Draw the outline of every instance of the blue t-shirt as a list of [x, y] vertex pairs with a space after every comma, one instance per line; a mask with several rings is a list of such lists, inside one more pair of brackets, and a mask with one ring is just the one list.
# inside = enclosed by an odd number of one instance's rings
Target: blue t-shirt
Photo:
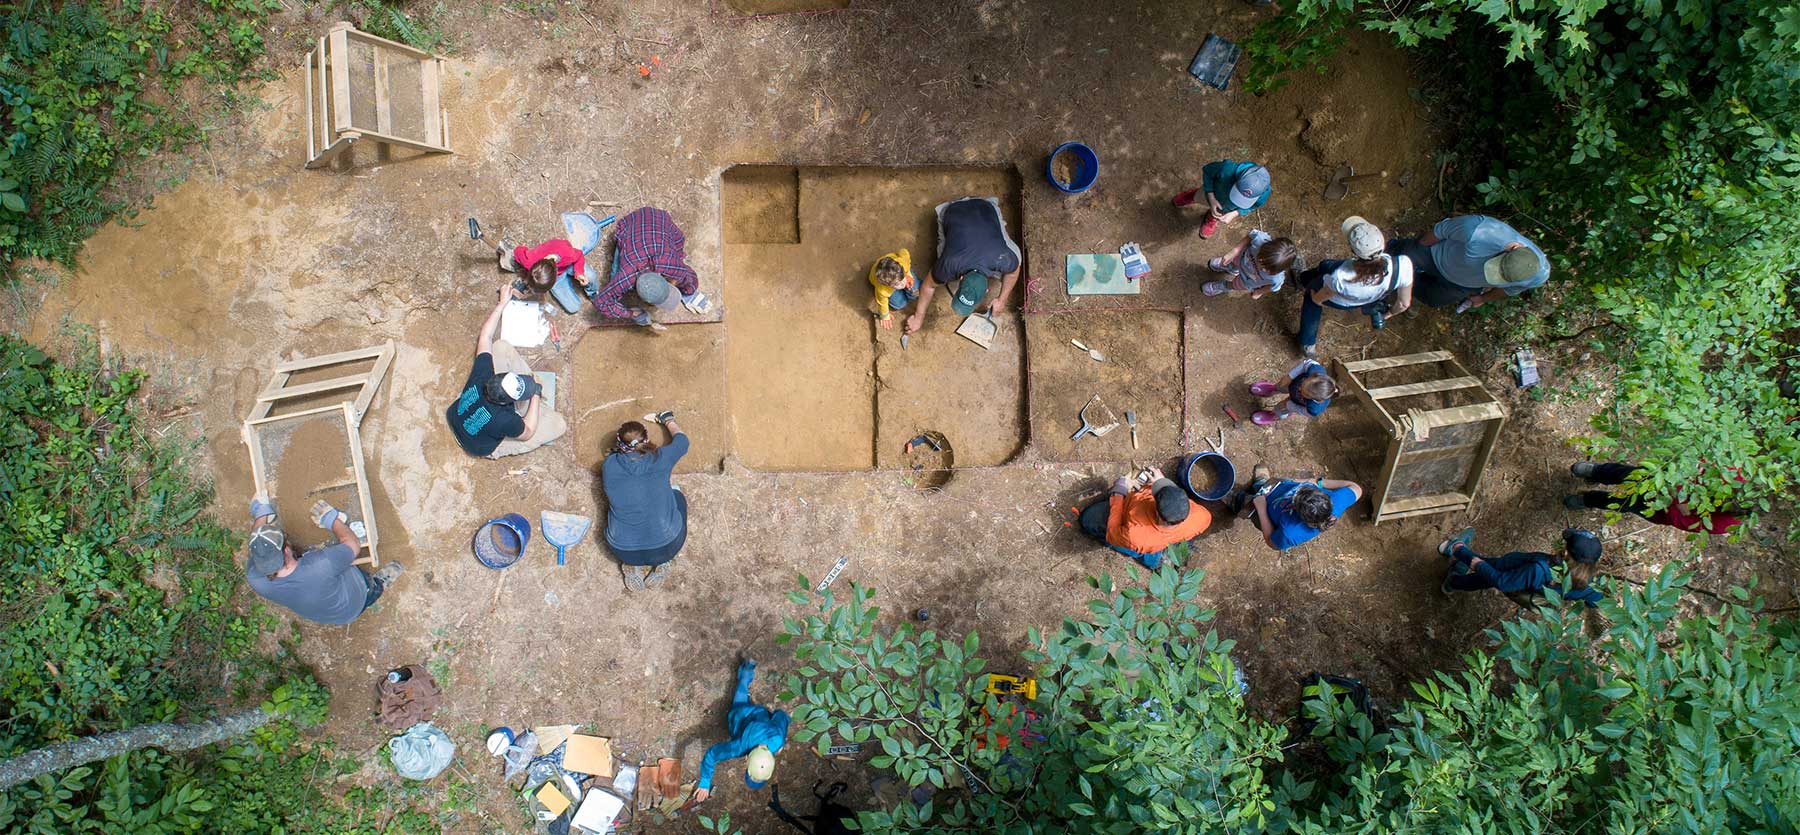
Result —
[[[1323, 531], [1308, 526], [1295, 516], [1290, 505], [1290, 497], [1304, 482], [1285, 480], [1278, 483], [1267, 496], [1266, 505], [1273, 532], [1271, 538], [1273, 546], [1278, 550], [1286, 550], [1304, 543], [1318, 536]], [[1357, 493], [1348, 486], [1325, 491], [1331, 496], [1332, 517], [1340, 516], [1357, 501]]]
[[1325, 367], [1313, 360], [1307, 360], [1296, 369], [1288, 389], [1291, 402], [1311, 417], [1317, 417], [1323, 414], [1331, 403], [1331, 398], [1316, 400], [1309, 399], [1302, 394], [1301, 385], [1302, 381], [1315, 374], [1327, 374]]
[[670, 481], [673, 469], [689, 448], [689, 438], [684, 433], [675, 435], [668, 445], [649, 453], [610, 453], [602, 464], [602, 483], [608, 506], [604, 534], [606, 543], [615, 550], [638, 551], [659, 548], [669, 544], [682, 534], [685, 521]]
[[477, 356], [460, 396], [447, 410], [446, 417], [460, 446], [468, 453], [478, 456], [486, 456], [492, 454], [502, 440], [522, 436], [525, 431], [525, 423], [512, 406], [501, 406], [490, 403], [482, 396], [480, 389], [483, 383], [495, 375], [492, 353], [484, 352]]
[[279, 578], [260, 575], [246, 568], [246, 581], [253, 591], [267, 600], [287, 608], [301, 618], [321, 624], [342, 625], [350, 623], [362, 613], [370, 585], [363, 571], [354, 565], [358, 552], [341, 542], [307, 551], [299, 557], [296, 569], [288, 576]]
[[1498, 255], [1510, 244], [1519, 243], [1540, 256], [1543, 266], [1529, 281], [1503, 287], [1507, 295], [1517, 295], [1545, 283], [1549, 274], [1549, 263], [1541, 248], [1503, 221], [1481, 215], [1465, 215], [1446, 219], [1433, 226], [1433, 233], [1442, 240], [1429, 248], [1438, 271], [1450, 283], [1469, 289], [1489, 289], [1483, 268], [1488, 260]]

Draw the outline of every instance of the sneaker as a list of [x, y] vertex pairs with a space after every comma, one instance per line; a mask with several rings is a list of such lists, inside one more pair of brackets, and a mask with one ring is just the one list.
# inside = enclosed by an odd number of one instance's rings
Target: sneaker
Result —
[[1304, 358], [1311, 360], [1317, 360], [1317, 353], [1315, 345], [1304, 345], [1300, 350]]
[[1269, 381], [1257, 381], [1250, 384], [1249, 391], [1253, 396], [1262, 397], [1267, 397], [1275, 395], [1279, 392], [1279, 388], [1276, 383]]
[[670, 564], [668, 561], [657, 565], [653, 567], [643, 581], [643, 585], [647, 588], [659, 586], [667, 577]]
[[1258, 463], [1252, 469], [1252, 479], [1248, 488], [1250, 493], [1260, 493], [1270, 482], [1272, 478], [1272, 471], [1264, 464]]
[[405, 570], [402, 563], [395, 561], [389, 561], [384, 565], [373, 575], [373, 579], [381, 584], [385, 588], [399, 578]]
[[1210, 281], [1203, 284], [1202, 290], [1206, 296], [1211, 297], [1222, 295], [1228, 292], [1228, 285], [1223, 281]]
[[1597, 465], [1592, 462], [1583, 461], [1572, 464], [1570, 468], [1571, 473], [1577, 477], [1587, 480], [1591, 480], [1596, 471]]
[[1201, 239], [1209, 239], [1214, 236], [1219, 225], [1219, 220], [1215, 217], [1209, 217], [1201, 224], [1198, 234]]
[[1468, 527], [1442, 542], [1438, 550], [1441, 556], [1451, 557], [1457, 545], [1469, 546], [1475, 534], [1475, 528]]
[[646, 587], [645, 582], [651, 568], [644, 566], [627, 565], [622, 567], [625, 585], [628, 591], [644, 591]]
[[1186, 207], [1194, 204], [1199, 190], [1197, 187], [1181, 193], [1174, 197], [1172, 202], [1175, 207]]
[[1223, 273], [1228, 271], [1227, 266], [1222, 258], [1215, 257], [1209, 260], [1207, 266], [1211, 271]]
[[1562, 503], [1565, 508], [1571, 510], [1583, 510], [1587, 509], [1585, 502], [1584, 496], [1580, 494], [1568, 494], [1563, 497]]

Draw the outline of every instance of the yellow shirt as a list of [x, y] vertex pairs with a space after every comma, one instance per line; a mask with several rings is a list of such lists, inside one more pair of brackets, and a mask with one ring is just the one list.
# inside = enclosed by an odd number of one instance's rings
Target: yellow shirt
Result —
[[[900, 288], [890, 287], [879, 280], [876, 275], [876, 266], [884, 259], [877, 259], [870, 267], [868, 279], [874, 291], [873, 311], [880, 320], [890, 320], [892, 312], [889, 306], [889, 300], [894, 291]], [[910, 254], [907, 249], [903, 248], [883, 256], [897, 262], [905, 272], [906, 276], [902, 288], [916, 286], [917, 282], [911, 271]]]

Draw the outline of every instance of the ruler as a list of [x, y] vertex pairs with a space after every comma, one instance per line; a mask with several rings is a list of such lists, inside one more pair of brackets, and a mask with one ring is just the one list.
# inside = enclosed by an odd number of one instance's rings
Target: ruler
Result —
[[815, 593], [824, 593], [829, 587], [838, 577], [847, 565], [848, 561], [848, 556], [841, 556], [837, 560], [826, 576], [819, 582], [815, 588]]

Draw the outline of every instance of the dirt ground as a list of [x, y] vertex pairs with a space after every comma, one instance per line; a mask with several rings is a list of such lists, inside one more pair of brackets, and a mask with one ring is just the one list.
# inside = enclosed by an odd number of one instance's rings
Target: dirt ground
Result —
[[[1360, 213], [1394, 233], [1416, 232], [1439, 217], [1434, 128], [1400, 54], [1357, 36], [1325, 72], [1263, 97], [1199, 87], [1182, 70], [1208, 31], [1241, 39], [1267, 11], [1232, 2], [1106, 5], [1074, 1], [861, 4], [833, 13], [736, 20], [731, 14], [794, 10], [792, 1], [479, 4], [451, 0], [442, 23], [457, 39], [444, 94], [456, 155], [428, 156], [363, 148], [340, 170], [305, 171], [300, 58], [328, 21], [284, 13], [270, 50], [283, 73], [192, 162], [188, 177], [132, 223], [96, 233], [76, 271], [45, 287], [29, 332], [48, 343], [64, 318], [95, 326], [110, 346], [155, 368], [157, 385], [192, 394], [189, 418], [224, 519], [240, 519], [253, 487], [239, 427], [276, 362], [396, 340], [399, 352], [361, 427], [384, 556], [408, 571], [377, 607], [349, 627], [298, 626], [301, 652], [338, 695], [327, 733], [362, 752], [376, 739], [369, 685], [388, 667], [427, 661], [446, 676], [438, 723], [452, 734], [480, 802], [445, 814], [445, 832], [519, 831], [525, 818], [480, 743], [486, 727], [589, 722], [628, 758], [682, 752], [690, 769], [720, 728], [738, 653], [765, 659], [754, 695], [772, 701], [788, 656], [774, 642], [796, 573], [819, 578], [840, 555], [850, 559], [844, 580], [876, 586], [891, 613], [929, 607], [942, 630], [978, 629], [1003, 668], [1030, 628], [1081, 611], [1088, 575], [1127, 567], [1065, 526], [1069, 511], [1140, 460], [1169, 462], [1220, 437], [1241, 470], [1264, 460], [1284, 475], [1374, 479], [1386, 441], [1347, 398], [1318, 420], [1253, 428], [1247, 384], [1292, 366], [1298, 295], [1203, 297], [1203, 265], [1253, 225], [1295, 239], [1310, 260], [1337, 255], [1341, 217]], [[1594, 397], [1542, 401], [1516, 393], [1501, 364], [1464, 358], [1511, 413], [1474, 510], [1370, 526], [1364, 507], [1309, 546], [1277, 556], [1246, 522], [1222, 519], [1194, 547], [1221, 633], [1237, 640], [1256, 709], [1275, 717], [1292, 710], [1296, 677], [1313, 670], [1359, 675], [1391, 706], [1428, 670], [1450, 667], [1513, 607], [1498, 597], [1440, 598], [1436, 543], [1472, 523], [1482, 550], [1546, 547], [1572, 518], [1557, 503]], [[487, 462], [463, 455], [444, 424], [502, 277], [464, 233], [465, 216], [531, 242], [560, 234], [559, 211], [622, 214], [642, 204], [668, 209], [680, 224], [714, 312], [659, 336], [557, 313], [564, 344], [526, 352], [535, 369], [559, 371], [570, 434], [529, 456]], [[692, 506], [689, 542], [663, 589], [632, 595], [594, 539], [571, 549], [564, 568], [535, 536], [520, 564], [497, 574], [472, 560], [468, 541], [480, 523], [506, 512], [601, 510], [595, 466], [617, 423], [663, 407], [678, 410], [695, 443], [676, 475]], [[906, 350], [868, 320], [867, 263], [904, 238], [922, 275], [932, 249], [929, 201], [962, 194], [959, 177], [1008, 192], [1026, 262], [1022, 314], [1007, 313], [993, 353], [964, 343], [943, 297]], [[1193, 235], [1199, 217], [1168, 203], [1213, 158], [1257, 159], [1274, 173], [1270, 205], [1206, 242]], [[1464, 346], [1445, 313], [1418, 307], [1377, 333], [1352, 313], [1327, 312], [1322, 354], [1355, 358]], [[1136, 240], [1155, 268], [1137, 297], [1067, 297], [1061, 273], [1066, 253], [1109, 252]], [[900, 445], [926, 428], [947, 434], [962, 470], [939, 492], [914, 491]], [[1607, 570], [1639, 579], [1682, 547], [1679, 537], [1624, 521]], [[1042, 176], [1049, 149], [1075, 138], [1101, 154], [1099, 183], [1084, 195], [1061, 195]], [[1140, 450], [1125, 429], [1073, 444], [1079, 405], [1098, 392], [1117, 417], [1138, 412]], [[853, 800], [869, 796], [868, 772], [796, 749], [781, 765], [797, 786], [817, 772], [850, 780]], [[756, 832], [774, 829], [728, 766], [711, 807]], [[1338, 163], [1389, 176], [1356, 184], [1342, 203], [1320, 197]], [[1723, 547], [1703, 561], [1702, 582], [1719, 588], [1746, 572]], [[1582, 372], [1541, 350], [1552, 381]], [[305, 526], [301, 502], [277, 496], [291, 526]], [[1068, 338], [1108, 354], [1094, 364]], [[356, 780], [382, 779], [374, 758]]]

